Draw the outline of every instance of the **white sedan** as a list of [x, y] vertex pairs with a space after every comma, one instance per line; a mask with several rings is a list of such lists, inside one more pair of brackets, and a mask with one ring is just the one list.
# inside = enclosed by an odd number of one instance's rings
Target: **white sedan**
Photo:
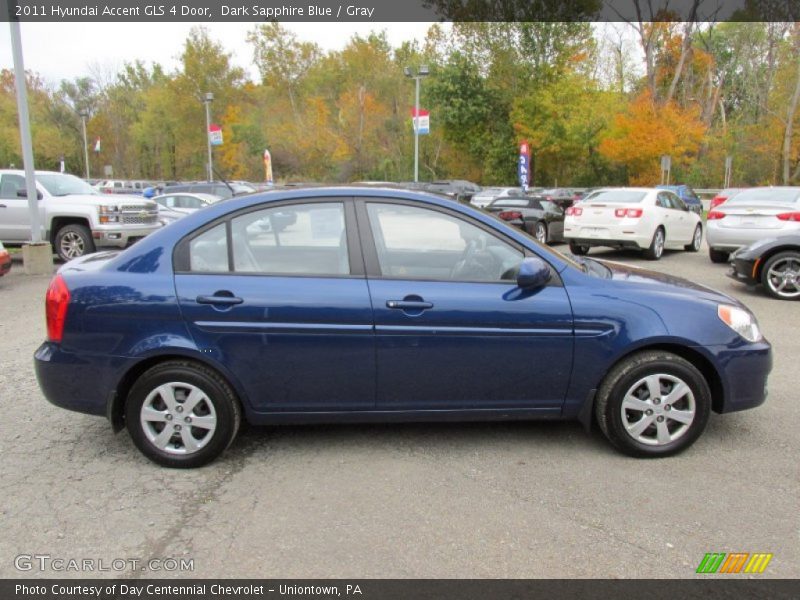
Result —
[[699, 251], [702, 242], [703, 228], [700, 216], [690, 210], [684, 202], [673, 192], [651, 188], [606, 188], [597, 192], [577, 205], [567, 208], [564, 227], [564, 235], [573, 254], [584, 255], [594, 246], [606, 246], [616, 248], [629, 248], [643, 250], [646, 257], [652, 260], [659, 260], [665, 248], [680, 248], [695, 252]]

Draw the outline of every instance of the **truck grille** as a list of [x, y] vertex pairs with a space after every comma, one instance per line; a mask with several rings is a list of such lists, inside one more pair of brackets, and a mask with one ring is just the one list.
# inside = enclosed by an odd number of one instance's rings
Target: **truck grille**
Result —
[[122, 216], [121, 223], [131, 225], [151, 225], [157, 223], [158, 215], [157, 209], [151, 205], [124, 205], [122, 208]]

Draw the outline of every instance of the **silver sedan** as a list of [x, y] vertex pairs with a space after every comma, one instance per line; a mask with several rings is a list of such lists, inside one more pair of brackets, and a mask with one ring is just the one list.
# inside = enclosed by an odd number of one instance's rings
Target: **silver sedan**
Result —
[[800, 187], [763, 187], [745, 190], [710, 211], [707, 216], [707, 239], [711, 261], [717, 263], [726, 262], [733, 251], [764, 239], [800, 233]]

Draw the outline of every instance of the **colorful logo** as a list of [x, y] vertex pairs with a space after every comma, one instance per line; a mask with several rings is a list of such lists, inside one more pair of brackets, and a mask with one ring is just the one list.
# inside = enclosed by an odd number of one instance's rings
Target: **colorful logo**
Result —
[[705, 574], [714, 574], [763, 573], [774, 555], [771, 553], [706, 553], [700, 564], [695, 572]]

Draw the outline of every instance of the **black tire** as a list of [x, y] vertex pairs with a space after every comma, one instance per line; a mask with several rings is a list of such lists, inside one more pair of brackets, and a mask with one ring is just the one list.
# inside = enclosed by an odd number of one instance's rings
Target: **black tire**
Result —
[[728, 262], [729, 258], [729, 252], [722, 251], [711, 248], [709, 248], [709, 257], [712, 263], [719, 264]]
[[699, 252], [702, 244], [702, 227], [699, 223], [695, 229], [693, 235], [692, 242], [684, 246], [684, 250], [691, 252]]
[[585, 255], [590, 251], [590, 246], [577, 244], [573, 242], [569, 242], [569, 248], [571, 253], [575, 255]]
[[[711, 408], [711, 394], [708, 384], [699, 370], [686, 360], [669, 352], [659, 351], [644, 351], [626, 358], [609, 372], [598, 390], [595, 408], [595, 414], [600, 428], [612, 444], [622, 452], [631, 456], [643, 458], [665, 457], [679, 453], [693, 444], [706, 428]], [[622, 403], [629, 391], [647, 376], [656, 376], [660, 386], [670, 385], [669, 377], [685, 383], [691, 394], [691, 400], [688, 393], [677, 400], [675, 410], [660, 398], [651, 398], [647, 392], [648, 386], [634, 388], [646, 395], [643, 405], [649, 402], [652, 407], [650, 415], [641, 412], [641, 419], [651, 419], [642, 433], [642, 439], [658, 436], [660, 425], [655, 419], [661, 419], [665, 428], [674, 427], [670, 433], [676, 438], [663, 443], [658, 440], [643, 442], [628, 431], [623, 420], [636, 415], [636, 410], [627, 411], [623, 417]], [[694, 419], [687, 424], [671, 420], [670, 415], [687, 410], [694, 403]], [[661, 395], [672, 390], [660, 387]], [[640, 422], [635, 419], [633, 426]], [[664, 401], [670, 396], [664, 395]]]
[[660, 225], [655, 231], [650, 245], [644, 252], [644, 256], [649, 260], [658, 260], [662, 257], [666, 240], [665, 235], [665, 229]]
[[69, 224], [59, 229], [55, 236], [54, 243], [56, 253], [64, 262], [95, 252], [95, 247], [91, 233], [88, 227], [78, 224]]
[[[126, 426], [135, 445], [148, 458], [161, 466], [175, 468], [193, 468], [205, 465], [217, 458], [232, 442], [238, 432], [241, 421], [241, 409], [238, 399], [229, 384], [215, 371], [193, 361], [173, 360], [156, 365], [149, 369], [138, 378], [130, 390], [125, 405]], [[173, 384], [173, 396], [177, 401], [176, 407], [191, 400], [187, 394], [181, 401], [180, 395], [188, 390], [185, 386], [192, 386], [204, 394], [204, 399], [197, 403], [198, 409], [191, 408], [191, 415], [183, 413], [181, 408], [170, 409], [167, 405], [162, 412], [171, 419], [163, 422], [163, 428], [156, 430], [161, 422], [157, 420], [147, 434], [141, 421], [142, 409], [148, 398], [155, 394], [155, 399], [148, 402], [160, 402], [163, 396], [155, 391], [166, 384]], [[170, 425], [175, 429], [165, 445], [174, 447], [167, 450], [159, 447], [147, 435], [158, 435]], [[186, 420], [193, 416], [196, 422], [201, 418], [213, 417], [216, 421], [213, 430], [177, 422]], [[201, 437], [199, 449], [189, 452], [184, 443], [186, 432], [197, 442], [195, 433]], [[183, 454], [178, 446], [183, 446]]]
[[547, 223], [543, 221], [539, 221], [534, 224], [532, 233], [533, 237], [537, 239], [541, 243], [546, 245], [549, 240], [549, 235]]
[[[769, 274], [770, 270], [776, 266], [780, 267], [781, 263], [788, 262], [787, 266], [792, 272], [797, 273], [797, 266], [800, 265], [800, 252], [796, 251], [786, 251], [773, 255], [766, 261], [762, 267], [760, 276], [762, 284], [767, 294], [774, 298], [782, 300], [796, 300], [800, 299], [800, 276], [796, 275], [789, 280], [782, 281], [785, 287], [779, 291]], [[778, 269], [779, 274], [784, 269]]]

